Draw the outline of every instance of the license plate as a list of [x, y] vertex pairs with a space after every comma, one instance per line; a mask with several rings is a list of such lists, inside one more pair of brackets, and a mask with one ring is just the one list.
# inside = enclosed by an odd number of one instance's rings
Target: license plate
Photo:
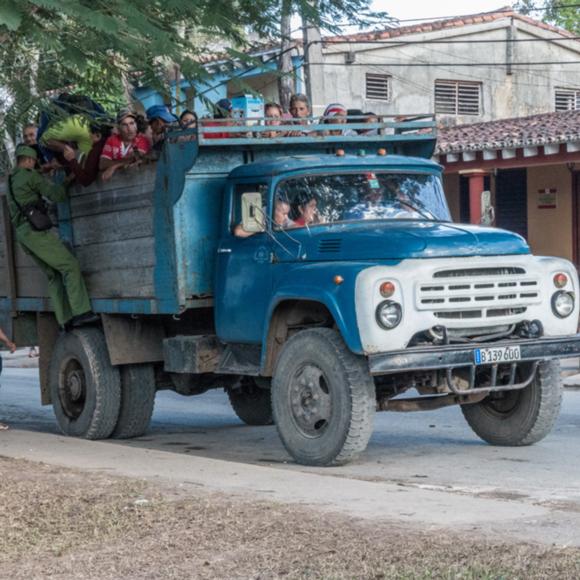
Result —
[[520, 346], [507, 346], [503, 347], [474, 349], [474, 359], [476, 365], [506, 363], [514, 362], [521, 360], [521, 355]]

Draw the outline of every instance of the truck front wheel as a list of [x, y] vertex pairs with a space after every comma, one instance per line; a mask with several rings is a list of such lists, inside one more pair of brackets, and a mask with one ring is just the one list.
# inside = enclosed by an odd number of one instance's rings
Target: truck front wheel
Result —
[[551, 431], [559, 413], [562, 397], [562, 384], [560, 374], [560, 364], [557, 360], [540, 363], [533, 381], [529, 386], [521, 390], [492, 393], [481, 402], [462, 406], [462, 412], [469, 425], [478, 436], [492, 445], [507, 446], [526, 446], [540, 441]]
[[95, 440], [108, 438], [113, 431], [118, 420], [121, 402], [121, 384], [119, 371], [111, 364], [104, 335], [100, 329], [88, 328], [73, 331], [62, 335], [58, 338], [52, 355], [49, 372], [49, 382], [54, 413], [61, 431], [66, 435]]
[[365, 359], [350, 352], [336, 331], [324, 328], [302, 330], [287, 341], [284, 346], [277, 362], [272, 385], [272, 405], [275, 423], [283, 443], [289, 453], [298, 463], [317, 466], [338, 465], [348, 462], [365, 449], [372, 432], [376, 401], [375, 389]]

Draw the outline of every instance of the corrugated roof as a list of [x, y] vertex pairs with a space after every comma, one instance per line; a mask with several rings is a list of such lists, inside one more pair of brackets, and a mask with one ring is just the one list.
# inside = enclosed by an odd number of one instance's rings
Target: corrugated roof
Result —
[[466, 151], [478, 151], [496, 149], [518, 148], [580, 141], [580, 111], [568, 111], [542, 114], [487, 122], [446, 127], [438, 129], [438, 140], [435, 154], [459, 153]]

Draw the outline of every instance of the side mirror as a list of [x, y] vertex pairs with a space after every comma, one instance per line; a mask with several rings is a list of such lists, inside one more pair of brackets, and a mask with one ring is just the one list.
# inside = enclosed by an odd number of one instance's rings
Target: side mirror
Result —
[[488, 226], [492, 225], [495, 220], [495, 211], [493, 206], [491, 203], [491, 191], [483, 191], [481, 194], [481, 215], [480, 224]]
[[242, 195], [242, 227], [247, 232], [255, 233], [265, 231], [265, 215], [262, 206], [262, 194], [258, 192], [247, 192]]

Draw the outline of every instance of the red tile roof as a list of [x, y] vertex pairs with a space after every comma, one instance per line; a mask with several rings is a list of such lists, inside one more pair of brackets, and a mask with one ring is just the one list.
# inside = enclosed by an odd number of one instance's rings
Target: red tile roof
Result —
[[436, 154], [457, 153], [467, 151], [480, 151], [484, 150], [514, 148], [571, 142], [580, 142], [580, 111], [568, 111], [551, 113], [465, 125], [439, 128]]
[[505, 18], [513, 18], [537, 27], [568, 37], [574, 37], [575, 35], [566, 30], [534, 19], [516, 12], [509, 6], [495, 11], [469, 15], [464, 15], [451, 18], [413, 25], [386, 29], [377, 31], [365, 32], [348, 35], [329, 37], [324, 39], [328, 44], [346, 40], [361, 41], [385, 40], [407, 35], [424, 33], [490, 22]]

